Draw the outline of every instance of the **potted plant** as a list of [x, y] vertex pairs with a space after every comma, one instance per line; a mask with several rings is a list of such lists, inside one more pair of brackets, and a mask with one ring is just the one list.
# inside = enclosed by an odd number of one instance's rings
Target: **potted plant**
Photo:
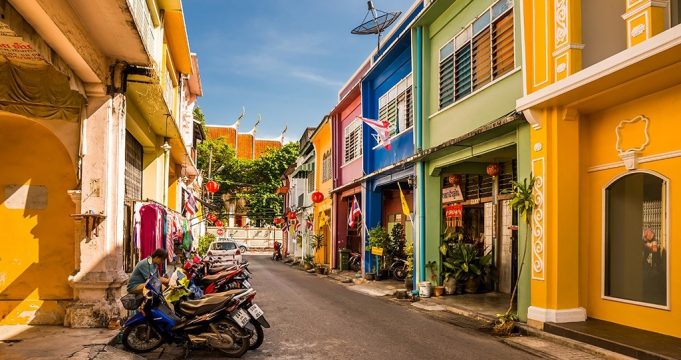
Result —
[[460, 281], [466, 293], [476, 293], [480, 287], [481, 275], [489, 273], [492, 257], [491, 253], [480, 257], [478, 249], [473, 244], [469, 244], [458, 241], [453, 243], [443, 244], [440, 249], [441, 253], [447, 254], [443, 266], [452, 273], [448, 277], [453, 276], [457, 282], [455, 286], [459, 286]]
[[414, 290], [413, 277], [413, 263], [414, 257], [413, 241], [407, 240], [405, 245], [406, 259], [406, 271], [405, 284], [405, 288], [410, 292]]
[[[382, 226], [378, 225], [377, 226], [369, 230], [368, 243], [369, 241], [370, 248], [378, 248], [383, 249], [385, 255], [386, 254], [386, 250], [390, 245], [390, 236], [386, 230]], [[389, 269], [386, 265], [385, 256], [381, 256], [380, 267], [376, 267], [376, 279], [379, 280], [389, 277]]]
[[312, 255], [308, 254], [304, 256], [304, 267], [306, 271], [313, 269], [314, 265], [314, 259]]
[[374, 267], [372, 267], [372, 271], [365, 274], [365, 279], [371, 281], [376, 280], [376, 268]]

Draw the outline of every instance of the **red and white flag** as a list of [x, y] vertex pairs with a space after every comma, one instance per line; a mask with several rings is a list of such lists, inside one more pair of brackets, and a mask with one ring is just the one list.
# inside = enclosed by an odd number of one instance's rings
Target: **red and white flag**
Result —
[[361, 210], [358, 202], [356, 196], [353, 196], [353, 200], [352, 205], [350, 211], [348, 222], [348, 226], [353, 229], [357, 224], [357, 217], [361, 216]]
[[362, 117], [356, 117], [360, 119], [378, 133], [375, 137], [378, 143], [383, 146], [386, 150], [391, 151], [390, 132], [389, 127], [390, 123], [388, 121], [376, 120], [369, 119]]

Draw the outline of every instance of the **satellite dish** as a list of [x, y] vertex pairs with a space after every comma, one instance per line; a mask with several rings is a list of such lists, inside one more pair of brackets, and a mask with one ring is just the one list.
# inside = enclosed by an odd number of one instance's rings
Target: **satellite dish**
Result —
[[[381, 33], [394, 23], [401, 14], [401, 11], [393, 12], [386, 12], [376, 9], [373, 4], [373, 1], [367, 1], [368, 9], [362, 24], [354, 28], [350, 33], [357, 35], [365, 35], [376, 34], [378, 38], [378, 47], [380, 50], [380, 43]], [[369, 15], [371, 15], [371, 19], [369, 19]]]

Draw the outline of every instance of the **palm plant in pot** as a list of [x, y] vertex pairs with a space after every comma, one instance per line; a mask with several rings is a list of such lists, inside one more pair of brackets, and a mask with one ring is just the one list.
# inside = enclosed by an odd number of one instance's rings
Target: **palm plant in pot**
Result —
[[[369, 230], [368, 242], [371, 248], [378, 248], [383, 249], [385, 255], [385, 251], [389, 246], [391, 241], [390, 236], [386, 230], [381, 225], [377, 225], [377, 226]], [[386, 268], [385, 256], [381, 257], [380, 265], [377, 265], [376, 272], [376, 279], [380, 280], [389, 276], [389, 272], [387, 266]]]
[[314, 265], [314, 259], [312, 255], [308, 254], [304, 256], [304, 267], [306, 271], [313, 269]]
[[409, 240], [406, 240], [405, 248], [406, 258], [406, 271], [405, 284], [405, 288], [410, 292], [414, 290], [413, 277], [413, 266], [414, 254], [413, 241]]
[[[311, 235], [311, 245], [316, 255], [318, 251], [320, 251], [324, 244], [325, 239], [324, 235], [320, 233], [321, 234], [315, 234]], [[324, 269], [325, 269], [322, 264], [318, 264], [317, 267], [317, 273], [322, 274], [324, 273]]]
[[[481, 276], [489, 272], [492, 259], [491, 252], [484, 256], [480, 256], [475, 246], [471, 244], [461, 242], [457, 242], [449, 245], [444, 250], [449, 255], [444, 266], [453, 273], [454, 278], [458, 281], [463, 282], [464, 289], [466, 293], [476, 293], [480, 286]], [[441, 247], [441, 251], [444, 249]]]

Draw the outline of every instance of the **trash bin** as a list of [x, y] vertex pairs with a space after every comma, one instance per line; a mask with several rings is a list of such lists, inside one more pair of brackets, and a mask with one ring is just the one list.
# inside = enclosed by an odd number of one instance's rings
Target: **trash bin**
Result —
[[339, 250], [339, 262], [338, 267], [340, 271], [345, 271], [349, 270], [349, 266], [348, 263], [350, 256], [351, 251], [348, 249], [343, 249]]

